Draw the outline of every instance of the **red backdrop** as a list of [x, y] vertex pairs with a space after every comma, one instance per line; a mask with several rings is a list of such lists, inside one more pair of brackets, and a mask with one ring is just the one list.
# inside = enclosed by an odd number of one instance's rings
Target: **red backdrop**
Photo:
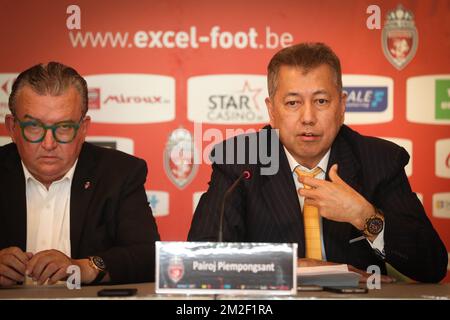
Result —
[[[100, 140], [99, 136], [130, 139], [133, 148], [122, 149], [148, 161], [149, 172], [146, 188], [154, 205], [160, 232], [164, 240], [186, 240], [194, 208], [193, 193], [206, 191], [211, 171], [207, 164], [201, 164], [183, 189], [170, 180], [163, 156], [170, 134], [181, 126], [194, 134], [193, 120], [210, 116], [210, 123], [203, 123], [203, 131], [215, 127], [224, 133], [227, 128], [261, 128], [265, 119], [250, 121], [255, 114], [264, 114], [265, 107], [262, 102], [267, 94], [263, 81], [268, 61], [283, 45], [307, 41], [320, 41], [329, 44], [341, 58], [344, 76], [344, 86], [360, 86], [359, 93], [371, 93], [370, 87], [387, 87], [384, 111], [348, 113], [346, 123], [363, 134], [409, 140], [412, 159], [409, 178], [414, 191], [422, 195], [425, 208], [433, 224], [446, 244], [450, 248], [450, 84], [450, 6], [448, 1], [401, 1], [405, 11], [412, 12], [417, 34], [408, 40], [409, 47], [417, 43], [417, 50], [410, 62], [399, 71], [383, 53], [383, 30], [388, 12], [397, 8], [398, 1], [380, 1], [381, 29], [369, 29], [366, 23], [369, 16], [365, 9], [374, 1], [304, 1], [290, 0], [268, 1], [253, 0], [243, 1], [172, 0], [162, 1], [10, 1], [0, 0], [0, 32], [3, 45], [0, 52], [0, 114], [2, 118], [7, 111], [6, 102], [11, 83], [17, 73], [36, 63], [56, 60], [72, 66], [87, 78], [94, 96], [91, 113], [93, 120], [90, 130], [91, 140]], [[250, 105], [251, 113], [243, 113], [238, 106], [227, 105], [246, 121], [234, 119], [217, 122], [219, 109], [213, 116], [210, 97], [223, 95], [227, 100], [240, 89]], [[192, 92], [188, 84], [192, 76], [239, 75], [235, 80], [205, 78], [204, 87], [192, 80]], [[114, 47], [107, 38], [108, 31], [113, 36], [128, 34], [128, 38]], [[125, 75], [157, 75], [171, 78], [154, 78], [142, 83]], [[88, 40], [89, 34], [105, 37], [103, 45]], [[71, 4], [76, 4], [80, 10], [79, 21], [73, 11], [66, 12]], [[347, 75], [368, 75], [374, 82], [361, 78], [352, 79]], [[6, 129], [0, 126], [1, 143], [6, 143]], [[80, 29], [68, 29], [68, 19], [75, 27], [78, 20]], [[274, 33], [285, 42], [275, 43]], [[85, 46], [75, 43], [77, 39], [86, 40]], [[377, 82], [375, 76], [386, 77]], [[129, 102], [120, 101], [131, 96]], [[156, 119], [146, 121], [145, 116]], [[203, 148], [210, 143], [204, 140]], [[150, 101], [142, 101], [146, 96]]]

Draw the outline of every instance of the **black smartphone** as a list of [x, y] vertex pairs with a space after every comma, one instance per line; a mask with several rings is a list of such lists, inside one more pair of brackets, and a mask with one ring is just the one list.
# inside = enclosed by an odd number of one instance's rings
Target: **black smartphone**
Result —
[[137, 289], [135, 288], [118, 288], [110, 289], [112, 288], [108, 289], [103, 289], [99, 291], [98, 291], [97, 295], [100, 297], [114, 297], [127, 296], [131, 296], [136, 295], [137, 291]]
[[352, 294], [355, 293], [367, 293], [368, 291], [368, 289], [364, 287], [324, 287], [324, 290], [327, 291], [338, 293]]

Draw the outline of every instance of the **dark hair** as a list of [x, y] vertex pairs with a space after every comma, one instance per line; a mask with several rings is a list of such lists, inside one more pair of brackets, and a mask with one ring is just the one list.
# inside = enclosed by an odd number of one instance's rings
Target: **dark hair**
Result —
[[74, 86], [79, 93], [82, 101], [81, 109], [84, 117], [88, 110], [88, 93], [87, 84], [84, 78], [81, 77], [76, 70], [63, 64], [56, 62], [50, 62], [46, 64], [38, 64], [20, 73], [14, 82], [12, 88], [9, 98], [9, 108], [12, 114], [15, 115], [16, 100], [19, 90], [26, 86], [30, 86], [35, 92], [41, 95], [48, 95], [57, 96], [63, 94], [70, 86]]
[[323, 64], [329, 65], [335, 73], [336, 77], [336, 83], [339, 91], [342, 91], [342, 78], [341, 67], [339, 59], [332, 49], [323, 43], [302, 43], [282, 49], [273, 56], [268, 66], [268, 86], [269, 96], [272, 98], [275, 94], [277, 88], [278, 74], [281, 66], [290, 66], [304, 69], [305, 74], [310, 71], [310, 70]]

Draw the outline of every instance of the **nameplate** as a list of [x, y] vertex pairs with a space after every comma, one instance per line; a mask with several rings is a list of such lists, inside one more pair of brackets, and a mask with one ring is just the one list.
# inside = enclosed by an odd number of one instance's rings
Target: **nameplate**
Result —
[[297, 287], [296, 269], [297, 265], [297, 244], [252, 243], [206, 242], [156, 242], [156, 293], [216, 294], [246, 294], [295, 295]]

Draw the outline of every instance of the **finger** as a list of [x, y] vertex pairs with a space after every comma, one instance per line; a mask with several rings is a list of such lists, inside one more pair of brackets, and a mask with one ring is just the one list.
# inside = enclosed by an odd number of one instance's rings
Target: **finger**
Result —
[[361, 277], [359, 281], [360, 282], [366, 282], [369, 276], [371, 276], [372, 275], [351, 265], [348, 265], [348, 270], [359, 274]]
[[317, 196], [317, 190], [311, 189], [299, 188], [298, 190], [298, 194], [303, 197], [310, 199], [315, 199]]
[[[38, 281], [43, 271], [48, 264], [52, 261], [52, 257], [45, 253], [40, 255], [39, 256], [39, 252], [37, 256], [36, 254], [31, 260], [35, 259], [34, 265], [33, 266], [29, 274], [32, 275], [34, 281]], [[28, 271], [28, 266], [27, 269]]]
[[26, 266], [22, 261], [21, 261], [14, 255], [8, 254], [4, 259], [4, 264], [14, 269], [19, 273], [23, 275], [25, 274]]
[[28, 256], [19, 248], [17, 247], [11, 247], [9, 251], [9, 253], [13, 255], [18, 259], [24, 264], [26, 264], [29, 260]]
[[33, 256], [33, 253], [29, 252], [24, 253], [27, 255], [29, 261]]
[[329, 171], [329, 176], [331, 181], [340, 184], [345, 183], [340, 177], [338, 174], [338, 166], [337, 164], [333, 164]]
[[309, 186], [315, 188], [322, 186], [325, 182], [324, 180], [318, 179], [311, 177], [305, 176], [301, 176], [297, 179], [300, 180], [298, 181], [307, 186]]
[[40, 255], [40, 253], [37, 253], [27, 262], [26, 267], [26, 274], [28, 275], [32, 275], [35, 266], [39, 259]]
[[62, 267], [55, 273], [52, 276], [49, 280], [48, 283], [49, 285], [53, 285], [57, 282], [61, 280], [64, 280], [67, 276], [67, 272], [66, 267]]
[[26, 274], [31, 275], [33, 274], [35, 267], [38, 262], [41, 258], [42, 257], [48, 254], [48, 251], [40, 251], [32, 256], [32, 258], [28, 261], [26, 269]]
[[320, 213], [320, 206], [319, 201], [313, 199], [307, 198], [305, 200], [305, 205], [312, 206], [313, 206], [319, 209], [319, 215]]
[[0, 276], [0, 286], [11, 286], [16, 284], [17, 282], [1, 275]]
[[56, 263], [52, 262], [45, 267], [38, 280], [38, 285], [42, 285], [57, 272], [59, 268]]
[[5, 265], [0, 265], [0, 274], [4, 277], [8, 278], [11, 280], [18, 282], [23, 282], [24, 280], [24, 276], [18, 273], [18, 272], [11, 268]]

